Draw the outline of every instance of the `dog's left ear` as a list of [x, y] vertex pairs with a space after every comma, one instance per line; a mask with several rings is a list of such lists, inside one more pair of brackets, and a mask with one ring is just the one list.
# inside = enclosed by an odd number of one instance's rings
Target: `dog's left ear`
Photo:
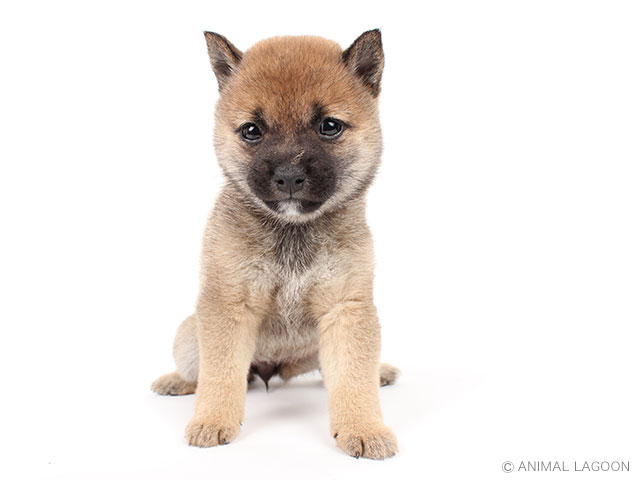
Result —
[[380, 86], [384, 62], [384, 55], [382, 46], [381, 33], [379, 29], [375, 29], [362, 33], [342, 54], [342, 58], [345, 64], [369, 89], [374, 97], [377, 97], [380, 91]]
[[207, 44], [211, 65], [217, 79], [220, 91], [239, 65], [242, 59], [242, 52], [238, 49], [222, 35], [212, 32], [205, 31], [204, 33]]

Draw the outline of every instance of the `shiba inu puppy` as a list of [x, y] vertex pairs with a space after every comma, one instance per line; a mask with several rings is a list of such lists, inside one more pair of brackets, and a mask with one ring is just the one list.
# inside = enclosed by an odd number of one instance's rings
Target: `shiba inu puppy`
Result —
[[317, 37], [278, 37], [262, 41], [243, 53], [220, 34], [205, 32], [211, 64], [218, 81], [220, 95], [216, 110], [215, 148], [226, 182], [209, 217], [204, 236], [201, 260], [201, 285], [195, 313], [179, 326], [173, 349], [177, 370], [156, 380], [151, 388], [160, 394], [177, 395], [196, 393], [195, 414], [185, 430], [188, 444], [204, 447], [226, 444], [238, 435], [243, 417], [247, 380], [257, 375], [266, 382], [275, 373], [286, 380], [319, 367], [329, 395], [331, 431], [339, 447], [352, 456], [382, 459], [396, 454], [397, 444], [394, 434], [383, 424], [378, 395], [378, 386], [394, 383], [398, 370], [379, 362], [380, 329], [373, 299], [373, 242], [365, 220], [365, 194], [379, 166], [382, 147], [377, 103], [384, 61], [380, 31], [372, 30], [364, 33], [345, 51], [337, 43]]

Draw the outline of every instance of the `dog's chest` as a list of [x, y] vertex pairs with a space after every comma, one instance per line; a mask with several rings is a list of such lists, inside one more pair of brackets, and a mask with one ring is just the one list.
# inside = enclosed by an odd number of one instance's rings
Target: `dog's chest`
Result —
[[293, 327], [303, 324], [308, 318], [308, 294], [313, 285], [313, 271], [304, 271], [306, 272], [295, 274], [291, 274], [283, 278], [274, 293], [273, 300], [273, 312], [282, 324]]
[[257, 275], [262, 285], [268, 290], [262, 290], [268, 299], [266, 307], [263, 311], [256, 349], [256, 358], [281, 363], [307, 357], [317, 352], [317, 322], [312, 313], [311, 303], [320, 280], [325, 277], [331, 257], [328, 238], [321, 230], [304, 225], [299, 226], [289, 226], [273, 231], [264, 240], [262, 253], [253, 265], [259, 270]]
[[317, 341], [316, 320], [311, 313], [310, 299], [322, 266], [316, 262], [306, 268], [298, 271], [283, 268], [281, 265], [273, 265], [272, 271], [273, 287], [270, 297], [270, 304], [266, 310], [259, 332], [256, 353], [256, 357], [266, 360], [278, 362], [285, 362], [308, 356], [317, 349]]

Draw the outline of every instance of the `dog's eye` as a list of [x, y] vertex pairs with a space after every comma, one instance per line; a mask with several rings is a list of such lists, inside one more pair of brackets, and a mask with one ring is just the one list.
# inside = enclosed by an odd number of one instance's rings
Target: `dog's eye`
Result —
[[342, 123], [336, 119], [330, 118], [325, 118], [320, 125], [319, 131], [320, 135], [327, 137], [334, 137], [340, 134], [343, 128]]
[[256, 142], [261, 139], [263, 135], [261, 130], [256, 124], [252, 123], [245, 123], [241, 128], [242, 137], [246, 140], [250, 142]]

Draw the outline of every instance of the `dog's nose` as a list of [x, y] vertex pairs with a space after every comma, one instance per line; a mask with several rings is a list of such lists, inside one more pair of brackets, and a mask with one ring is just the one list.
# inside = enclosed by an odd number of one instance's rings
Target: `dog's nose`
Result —
[[278, 190], [291, 194], [301, 190], [304, 186], [306, 175], [300, 166], [288, 164], [278, 167], [275, 171], [273, 178], [273, 180]]

